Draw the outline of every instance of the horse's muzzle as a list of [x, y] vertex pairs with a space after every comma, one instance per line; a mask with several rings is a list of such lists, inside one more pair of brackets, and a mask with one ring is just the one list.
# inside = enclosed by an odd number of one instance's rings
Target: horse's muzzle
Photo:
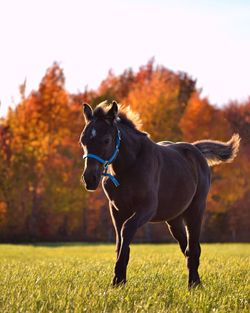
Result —
[[82, 179], [84, 183], [85, 187], [87, 191], [95, 191], [97, 188], [99, 184], [101, 176], [99, 176], [95, 174], [87, 174], [89, 175], [83, 174]]

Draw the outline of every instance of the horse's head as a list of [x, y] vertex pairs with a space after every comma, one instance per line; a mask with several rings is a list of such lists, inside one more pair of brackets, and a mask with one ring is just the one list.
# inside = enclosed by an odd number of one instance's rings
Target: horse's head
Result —
[[96, 190], [99, 184], [104, 168], [104, 163], [95, 158], [95, 156], [102, 160], [109, 160], [113, 154], [115, 150], [117, 142], [117, 129], [116, 122], [118, 111], [118, 106], [114, 100], [109, 110], [105, 111], [102, 107], [98, 107], [93, 111], [89, 105], [85, 103], [83, 106], [83, 110], [86, 124], [80, 137], [80, 142], [84, 150], [85, 156], [85, 166], [84, 171], [82, 177], [84, 183], [87, 190]]

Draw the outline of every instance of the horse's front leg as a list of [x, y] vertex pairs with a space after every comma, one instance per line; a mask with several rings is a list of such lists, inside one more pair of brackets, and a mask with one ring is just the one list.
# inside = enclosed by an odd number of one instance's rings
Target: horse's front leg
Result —
[[119, 211], [113, 206], [111, 202], [109, 204], [110, 209], [110, 213], [116, 236], [116, 249], [117, 259], [118, 259], [121, 243], [121, 232], [122, 226], [124, 222], [127, 219], [124, 219]]
[[[123, 212], [119, 211], [110, 203], [110, 212], [112, 219], [112, 220], [116, 235], [116, 255], [117, 253], [116, 261], [117, 261], [119, 256], [121, 245], [122, 240], [121, 233], [122, 228], [123, 224], [127, 219], [122, 213]], [[130, 248], [128, 247], [125, 260], [125, 264], [127, 265], [129, 260]], [[114, 277], [113, 281], [113, 285], [116, 285], [116, 280]]]
[[120, 249], [116, 263], [115, 268], [115, 275], [113, 281], [113, 285], [124, 284], [126, 283], [126, 272], [127, 266], [129, 259], [129, 246], [136, 232], [136, 230], [151, 219], [155, 212], [155, 210], [149, 208], [149, 210], [141, 211], [137, 211], [124, 222], [121, 229], [121, 240]]

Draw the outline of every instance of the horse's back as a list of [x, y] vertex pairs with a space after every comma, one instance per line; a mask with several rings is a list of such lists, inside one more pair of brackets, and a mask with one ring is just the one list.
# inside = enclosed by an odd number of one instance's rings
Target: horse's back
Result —
[[205, 171], [209, 171], [209, 168], [206, 160], [204, 156], [197, 147], [190, 143], [184, 142], [176, 142], [176, 143], [169, 141], [163, 141], [156, 144], [159, 146], [160, 153], [163, 155], [163, 158], [166, 157], [171, 154], [171, 158], [173, 153], [170, 153], [170, 151], [174, 151], [176, 152], [174, 157], [180, 161], [181, 162], [184, 160], [190, 161], [196, 163], [193, 165], [197, 166], [198, 165], [204, 169]]
[[199, 181], [203, 178], [208, 178], [210, 181], [210, 170], [207, 162], [204, 156], [198, 148], [191, 143], [183, 142], [173, 143], [171, 142], [165, 143], [165, 141], [163, 145], [159, 145], [160, 151], [162, 155], [162, 163], [164, 164], [166, 159], [170, 156], [175, 159], [180, 168], [188, 167], [192, 173], [194, 178]]

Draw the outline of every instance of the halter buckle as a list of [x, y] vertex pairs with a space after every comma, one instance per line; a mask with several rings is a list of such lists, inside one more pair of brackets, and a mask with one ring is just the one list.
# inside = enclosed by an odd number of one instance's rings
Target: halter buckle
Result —
[[102, 165], [104, 166], [104, 170], [107, 171], [109, 165], [109, 161], [107, 161]]

